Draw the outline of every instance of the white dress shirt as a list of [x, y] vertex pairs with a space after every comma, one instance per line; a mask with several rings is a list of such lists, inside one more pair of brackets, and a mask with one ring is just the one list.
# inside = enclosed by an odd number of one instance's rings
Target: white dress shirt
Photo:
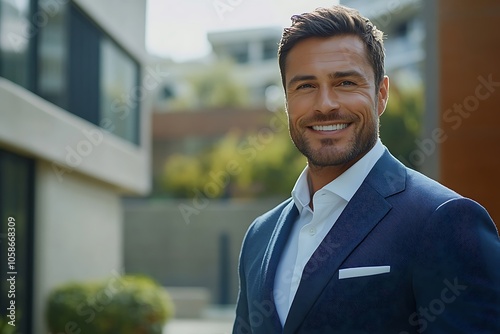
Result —
[[273, 291], [276, 307], [282, 324], [284, 325], [290, 308], [301, 279], [302, 273], [308, 261], [337, 220], [340, 215], [375, 164], [386, 150], [379, 139], [373, 148], [358, 161], [341, 175], [319, 190], [313, 196], [313, 204], [314, 212], [310, 207], [310, 193], [307, 179], [308, 167], [305, 168], [299, 177], [292, 191], [292, 197], [299, 211], [299, 216], [294, 224], [277, 268]]

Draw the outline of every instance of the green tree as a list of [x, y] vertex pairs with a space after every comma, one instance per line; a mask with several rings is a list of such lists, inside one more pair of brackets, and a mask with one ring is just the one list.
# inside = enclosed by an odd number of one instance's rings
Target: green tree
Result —
[[203, 174], [203, 167], [199, 158], [193, 156], [182, 154], [175, 154], [170, 156], [166, 164], [164, 165], [163, 176], [161, 180], [163, 189], [167, 189], [167, 192], [178, 197], [190, 197], [190, 192], [198, 187]]
[[[246, 133], [231, 131], [213, 145], [197, 155], [177, 154], [170, 157], [165, 163], [163, 178], [163, 192], [174, 197], [193, 197], [200, 193], [211, 198], [236, 197], [289, 196], [294, 183], [299, 174], [306, 164], [306, 160], [293, 145], [287, 129], [283, 127], [280, 131], [273, 131], [269, 128], [262, 128], [256, 132]], [[393, 87], [387, 108], [381, 119], [381, 139], [394, 155], [404, 162], [411, 161], [410, 154], [415, 148], [415, 141], [419, 138], [423, 101], [421, 90], [400, 92]]]
[[418, 167], [409, 163], [411, 153], [416, 147], [416, 141], [419, 137], [421, 132], [421, 122], [423, 111], [423, 91], [420, 89], [401, 91], [396, 88], [391, 88], [390, 96], [387, 108], [381, 118], [380, 138], [389, 149], [394, 156], [408, 164], [408, 167], [414, 168]]
[[244, 133], [237, 131], [231, 131], [214, 145], [196, 156], [178, 154], [170, 157], [165, 163], [163, 178], [163, 190], [171, 196], [180, 197], [193, 197], [199, 192], [210, 198], [232, 197], [283, 196], [288, 196], [295, 180], [307, 162], [296, 150], [289, 137], [287, 129], [283, 127], [280, 131], [263, 128], [254, 132]]

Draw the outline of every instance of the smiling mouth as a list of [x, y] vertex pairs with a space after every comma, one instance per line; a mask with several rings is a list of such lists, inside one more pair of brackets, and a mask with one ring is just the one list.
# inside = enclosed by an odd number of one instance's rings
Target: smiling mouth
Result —
[[344, 124], [340, 124], [324, 125], [316, 125], [311, 127], [313, 130], [318, 131], [336, 131], [341, 130], [346, 128], [350, 124], [345, 123]]

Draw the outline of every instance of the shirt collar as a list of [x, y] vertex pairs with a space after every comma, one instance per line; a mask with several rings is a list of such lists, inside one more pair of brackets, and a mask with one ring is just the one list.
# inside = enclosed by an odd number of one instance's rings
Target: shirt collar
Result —
[[296, 206], [301, 214], [303, 209], [303, 208], [308, 206], [310, 201], [310, 194], [309, 190], [307, 176], [309, 167], [307, 165], [302, 172], [297, 180], [293, 189], [292, 190], [291, 194]]
[[[361, 185], [368, 174], [375, 164], [383, 154], [385, 149], [379, 138], [374, 146], [374, 147], [352, 166], [338, 177], [323, 187], [323, 189], [333, 193], [341, 197], [348, 202], [354, 195]], [[301, 213], [303, 208], [309, 205], [311, 196], [310, 195], [307, 175], [308, 173], [308, 167], [306, 166], [298, 178], [292, 191], [292, 198], [300, 213]]]

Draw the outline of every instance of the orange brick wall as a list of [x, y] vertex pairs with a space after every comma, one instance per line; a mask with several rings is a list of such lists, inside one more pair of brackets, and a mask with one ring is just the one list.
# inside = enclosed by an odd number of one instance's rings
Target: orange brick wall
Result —
[[[440, 125], [447, 137], [441, 145], [440, 166], [440, 181], [456, 191], [481, 203], [488, 210], [496, 224], [500, 227], [500, 32], [499, 28], [500, 16], [500, 0], [439, 0], [438, 15], [440, 110]], [[484, 84], [490, 80], [494, 83]]]

